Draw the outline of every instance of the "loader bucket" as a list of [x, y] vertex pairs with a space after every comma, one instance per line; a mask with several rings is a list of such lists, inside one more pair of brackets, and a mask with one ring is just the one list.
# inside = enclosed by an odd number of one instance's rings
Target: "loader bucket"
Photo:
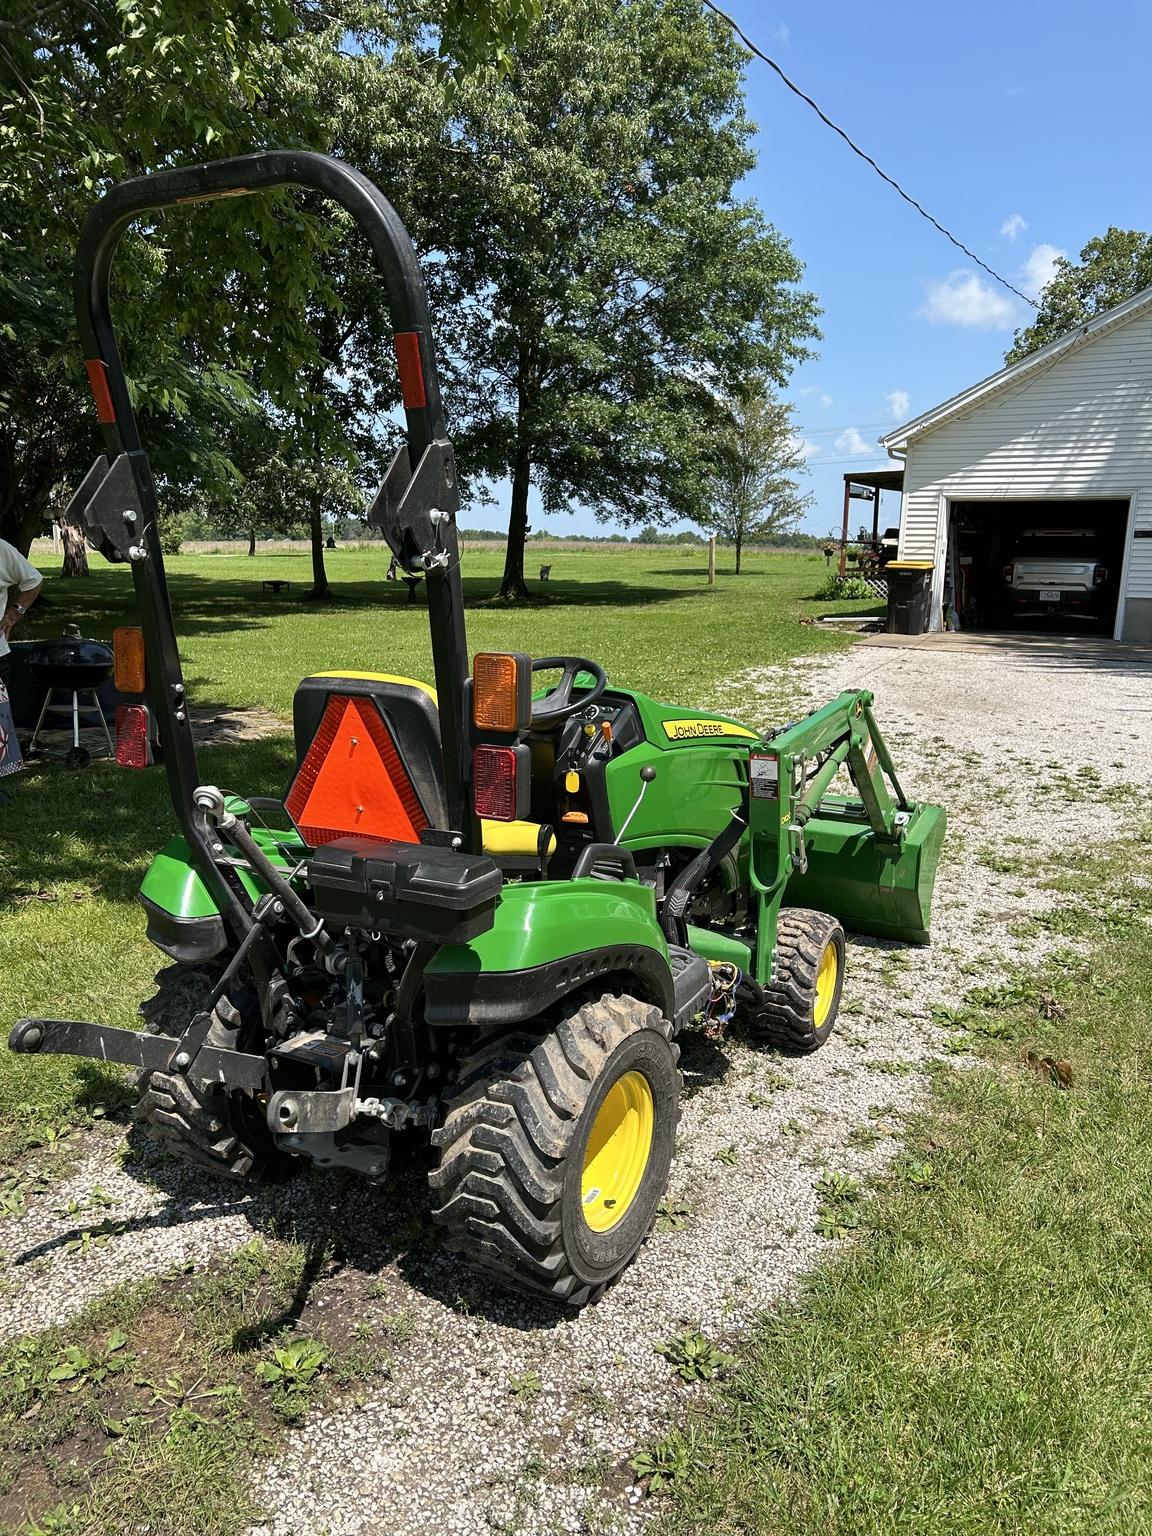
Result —
[[932, 892], [946, 825], [946, 811], [934, 805], [914, 805], [903, 841], [898, 845], [879, 839], [869, 826], [858, 818], [858, 805], [829, 795], [806, 825], [808, 868], [790, 878], [782, 904], [809, 907], [835, 915], [848, 930], [914, 944], [928, 943]]

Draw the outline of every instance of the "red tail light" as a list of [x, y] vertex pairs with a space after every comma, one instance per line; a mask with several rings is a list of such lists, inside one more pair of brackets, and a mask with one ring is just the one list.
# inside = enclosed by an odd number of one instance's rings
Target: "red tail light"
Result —
[[1003, 578], [1009, 585], [1012, 581], [1014, 566], [1010, 563], [1004, 565], [1003, 570]]
[[500, 821], [511, 821], [523, 817], [527, 810], [529, 748], [524, 746], [510, 747], [476, 746], [473, 755], [473, 796], [475, 813], [479, 818]]
[[116, 708], [115, 721], [115, 735], [116, 761], [119, 766], [138, 769], [148, 767], [151, 759], [149, 736], [149, 710], [143, 705], [121, 705]]
[[1096, 567], [1093, 578], [1094, 585], [1099, 586], [1105, 584], [1108, 578], [1108, 571], [1106, 566], [1099, 564]]

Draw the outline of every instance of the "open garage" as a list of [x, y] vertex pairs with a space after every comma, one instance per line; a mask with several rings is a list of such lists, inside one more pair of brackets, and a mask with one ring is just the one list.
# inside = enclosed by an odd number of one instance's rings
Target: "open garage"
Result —
[[954, 628], [965, 630], [1018, 629], [1113, 634], [1130, 508], [1130, 499], [950, 501], [943, 588], [945, 609]]
[[929, 587], [928, 629], [1031, 631], [1095, 634], [1152, 644], [1152, 294], [1151, 287], [904, 425], [881, 441], [904, 470], [898, 561], [922, 570]]

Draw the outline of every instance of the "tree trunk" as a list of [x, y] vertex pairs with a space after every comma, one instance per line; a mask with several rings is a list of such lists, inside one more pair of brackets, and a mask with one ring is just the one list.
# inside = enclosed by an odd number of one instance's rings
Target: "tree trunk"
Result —
[[254, 557], [256, 553], [256, 532], [254, 528], [249, 531], [249, 540], [248, 557]]
[[735, 538], [735, 572], [738, 576], [741, 572], [742, 546], [742, 537], [738, 532]]
[[89, 575], [86, 542], [81, 529], [70, 521], [62, 519], [59, 524], [63, 545], [63, 555], [62, 576], [67, 577], [85, 577]]
[[313, 586], [308, 595], [309, 600], [316, 601], [326, 600], [329, 594], [329, 585], [324, 562], [324, 548], [321, 505], [318, 500], [310, 507], [309, 518], [313, 579]]
[[528, 525], [528, 497], [530, 484], [531, 462], [529, 450], [524, 444], [518, 447], [513, 476], [505, 569], [498, 596], [505, 599], [518, 600], [530, 596], [524, 578], [525, 544]]

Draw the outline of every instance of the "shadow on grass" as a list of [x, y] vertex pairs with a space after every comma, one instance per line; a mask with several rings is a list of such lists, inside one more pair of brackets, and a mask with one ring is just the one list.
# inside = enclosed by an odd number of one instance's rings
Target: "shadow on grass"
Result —
[[[259, 578], [244, 580], [222, 571], [221, 579], [181, 573], [178, 568], [167, 573], [177, 633], [190, 637], [226, 632], [261, 631], [288, 618], [304, 616], [328, 619], [368, 612], [408, 614], [427, 609], [423, 585], [413, 603], [404, 584], [377, 580], [337, 583], [321, 604], [308, 600], [306, 583], [288, 593], [262, 593]], [[508, 604], [496, 599], [497, 581], [491, 576], [463, 577], [465, 607], [514, 611], [536, 607], [614, 607], [645, 606], [700, 595], [691, 586], [653, 587], [638, 581], [552, 579], [522, 604]], [[65, 622], [77, 623], [84, 632], [107, 637], [115, 625], [132, 619], [135, 606], [132, 590], [121, 575], [95, 570], [83, 583], [50, 580], [53, 631]], [[692, 572], [644, 570], [640, 578], [669, 575], [682, 578]]]
[[[53, 898], [58, 885], [102, 895], [114, 901], [133, 901], [150, 858], [178, 829], [162, 766], [140, 771], [123, 770], [106, 761], [75, 771], [54, 763], [36, 763], [6, 783], [12, 803], [0, 809], [0, 913], [30, 901]], [[202, 778], [242, 793], [279, 795], [288, 781], [293, 767], [291, 741], [284, 737], [202, 749], [199, 755]], [[77, 921], [86, 920], [78, 905]]]

